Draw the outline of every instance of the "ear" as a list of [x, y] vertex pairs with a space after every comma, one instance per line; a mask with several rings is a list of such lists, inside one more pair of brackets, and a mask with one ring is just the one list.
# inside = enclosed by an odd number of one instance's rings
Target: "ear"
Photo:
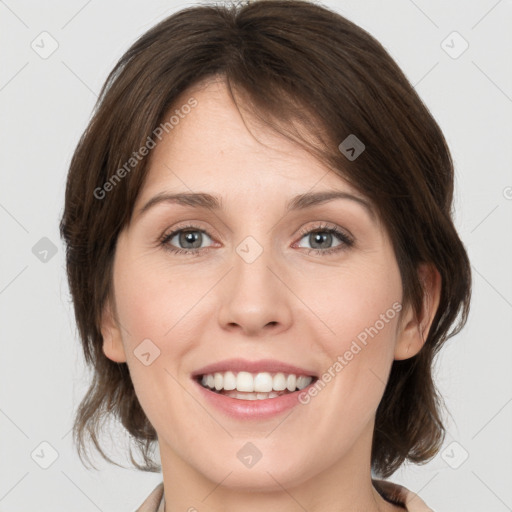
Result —
[[430, 263], [421, 263], [418, 268], [418, 274], [424, 290], [423, 299], [422, 310], [420, 314], [420, 318], [417, 318], [411, 306], [403, 311], [400, 325], [402, 326], [398, 334], [397, 341], [395, 348], [395, 360], [400, 360], [407, 359], [416, 355], [422, 348], [427, 338], [433, 320], [439, 305], [442, 282], [441, 277], [436, 267]]
[[110, 297], [105, 303], [102, 314], [101, 325], [101, 332], [103, 340], [103, 352], [108, 358], [115, 362], [126, 362], [126, 357], [123, 344], [122, 342], [121, 331], [117, 321], [115, 313], [112, 308]]

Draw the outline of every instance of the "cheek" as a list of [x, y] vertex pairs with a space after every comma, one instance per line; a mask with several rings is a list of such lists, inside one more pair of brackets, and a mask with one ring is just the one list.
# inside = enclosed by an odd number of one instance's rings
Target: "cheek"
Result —
[[327, 356], [324, 373], [320, 378], [333, 393], [331, 397], [336, 397], [333, 415], [339, 414], [341, 409], [351, 412], [351, 417], [365, 421], [371, 417], [382, 396], [393, 359], [398, 321], [400, 317], [402, 292], [398, 267], [389, 265], [385, 268], [376, 266], [364, 267], [346, 274], [335, 280], [325, 281], [322, 293], [318, 293], [319, 287], [309, 288], [317, 291], [309, 296], [316, 305], [320, 317], [329, 327], [332, 332], [322, 337], [323, 350]]
[[348, 291], [342, 293], [338, 303], [337, 314], [332, 313], [332, 325], [336, 334], [329, 344], [328, 353], [337, 355], [346, 353], [347, 359], [372, 359], [378, 360], [383, 356], [386, 361], [394, 347], [397, 322], [399, 317], [401, 306], [399, 293], [391, 293], [386, 289], [373, 289], [367, 293], [360, 288], [352, 293]]
[[367, 356], [377, 355], [380, 346], [385, 351], [385, 346], [392, 345], [401, 308], [402, 290], [398, 266], [391, 264], [379, 265], [375, 263], [356, 266], [347, 271], [333, 273], [313, 283], [307, 283], [301, 294], [313, 312], [317, 312], [319, 317], [329, 329], [330, 335], [325, 336], [326, 352], [333, 358], [350, 349], [354, 340], [363, 347]]
[[[200, 296], [200, 290], [197, 285], [191, 286], [184, 273], [172, 272], [141, 257], [137, 258], [119, 257], [116, 263], [114, 278], [117, 311], [123, 326], [122, 334], [126, 357], [135, 391], [141, 405], [153, 425], [165, 425], [169, 420], [169, 414], [176, 423], [180, 414], [189, 409], [181, 388], [174, 377], [179, 374], [180, 364], [190, 345], [186, 330], [191, 316], [190, 309]], [[171, 407], [162, 409], [162, 403], [167, 403]], [[150, 353], [145, 362], [144, 353]]]
[[126, 329], [130, 334], [130, 343], [138, 343], [145, 338], [153, 339], [159, 344], [179, 323], [200, 297], [201, 287], [197, 284], [191, 285], [190, 277], [184, 272], [170, 271], [142, 258], [131, 262], [119, 260], [114, 277], [117, 309], [120, 318], [124, 319]]

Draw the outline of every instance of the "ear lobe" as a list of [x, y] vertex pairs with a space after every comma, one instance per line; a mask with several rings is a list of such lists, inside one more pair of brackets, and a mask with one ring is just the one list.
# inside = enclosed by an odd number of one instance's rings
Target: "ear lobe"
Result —
[[126, 358], [120, 330], [110, 303], [110, 299], [107, 299], [103, 309], [101, 323], [101, 332], [103, 340], [103, 352], [108, 358], [115, 362], [126, 362]]
[[403, 317], [401, 323], [404, 326], [398, 335], [395, 350], [395, 360], [400, 360], [407, 359], [416, 355], [422, 348], [428, 336], [432, 322], [439, 306], [442, 282], [439, 272], [433, 264], [429, 263], [423, 263], [419, 265], [418, 272], [424, 291], [422, 309], [419, 320], [415, 315], [411, 305], [402, 313]]

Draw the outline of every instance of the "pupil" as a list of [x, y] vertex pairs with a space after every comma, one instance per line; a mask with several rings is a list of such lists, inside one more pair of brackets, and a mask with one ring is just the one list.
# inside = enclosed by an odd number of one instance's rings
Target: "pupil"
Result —
[[326, 241], [330, 242], [332, 237], [332, 234], [330, 233], [320, 234], [322, 233], [317, 233], [313, 235], [314, 239], [313, 237], [314, 242], [311, 244], [313, 248], [317, 242], [318, 239], [321, 246], [322, 241]]
[[181, 242], [195, 244], [194, 246], [193, 244], [193, 248], [201, 247], [201, 243], [197, 244], [197, 240], [199, 239], [197, 232], [185, 232], [183, 233], [182, 234], [182, 240], [179, 241]]

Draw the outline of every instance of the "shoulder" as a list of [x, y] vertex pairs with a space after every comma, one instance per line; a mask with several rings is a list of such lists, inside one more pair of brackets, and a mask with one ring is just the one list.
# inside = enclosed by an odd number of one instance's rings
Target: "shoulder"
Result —
[[141, 505], [137, 508], [135, 512], [164, 512], [163, 490], [164, 492], [163, 482], [161, 482], [153, 489], [149, 495]]
[[392, 503], [404, 506], [407, 512], [435, 512], [430, 508], [429, 508], [423, 500], [415, 493], [400, 485], [384, 480], [372, 480], [375, 487], [383, 497]]

